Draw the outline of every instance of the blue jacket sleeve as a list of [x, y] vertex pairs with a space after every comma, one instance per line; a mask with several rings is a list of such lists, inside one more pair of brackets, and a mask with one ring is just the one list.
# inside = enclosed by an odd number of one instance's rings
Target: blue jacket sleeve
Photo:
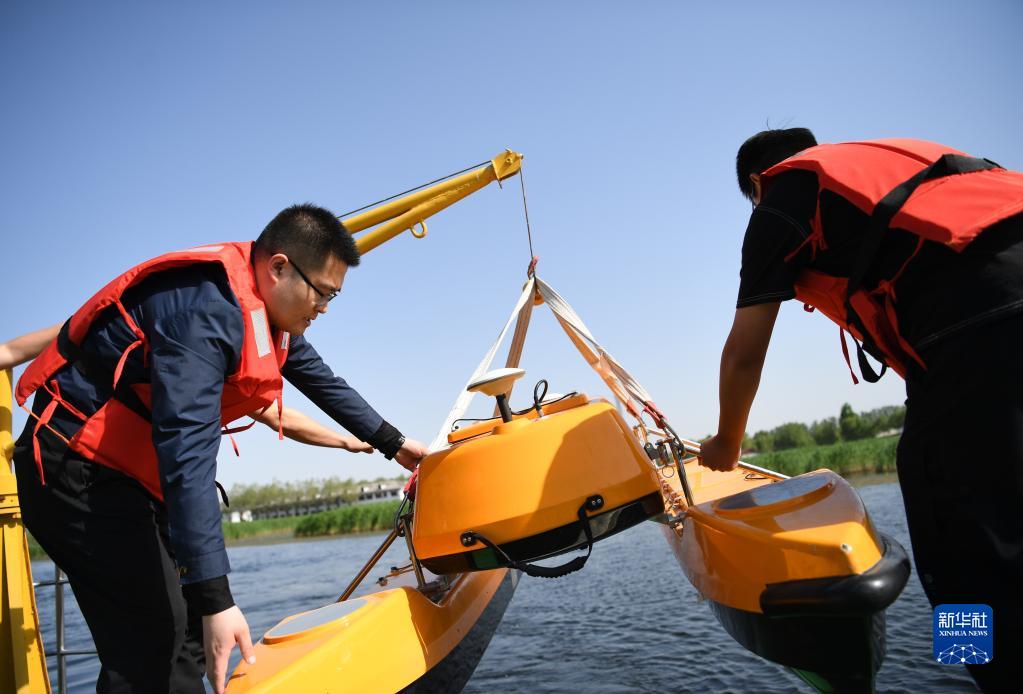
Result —
[[312, 346], [303, 336], [291, 338], [288, 356], [282, 371], [284, 377], [326, 414], [361, 440], [374, 445], [372, 440], [387, 422], [343, 379], [335, 375]]
[[149, 340], [152, 393], [152, 435], [158, 458], [163, 491], [168, 514], [171, 541], [183, 585], [225, 576], [230, 570], [222, 533], [219, 499], [215, 485], [216, 459], [220, 442], [221, 399], [225, 376], [237, 360], [243, 333], [240, 313], [236, 307], [219, 298], [157, 319], [145, 328]]

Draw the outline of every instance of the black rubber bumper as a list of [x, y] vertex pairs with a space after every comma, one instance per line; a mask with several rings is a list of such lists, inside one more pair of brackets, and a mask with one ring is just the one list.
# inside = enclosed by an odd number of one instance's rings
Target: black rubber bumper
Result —
[[906, 585], [910, 572], [910, 563], [906, 551], [898, 542], [886, 535], [880, 534], [884, 552], [877, 564], [862, 574], [790, 581], [768, 585], [761, 594], [760, 605], [764, 614], [770, 616], [815, 615], [861, 616], [883, 611], [896, 599]]
[[873, 692], [875, 675], [883, 662], [886, 648], [884, 611], [898, 596], [907, 582], [910, 568], [907, 555], [901, 544], [882, 534], [883, 554], [879, 562], [861, 575], [792, 581], [769, 585], [761, 595], [762, 613], [752, 613], [712, 601], [708, 603], [724, 628], [736, 641], [752, 652], [768, 660], [797, 670], [804, 679], [822, 691], [841, 692]]

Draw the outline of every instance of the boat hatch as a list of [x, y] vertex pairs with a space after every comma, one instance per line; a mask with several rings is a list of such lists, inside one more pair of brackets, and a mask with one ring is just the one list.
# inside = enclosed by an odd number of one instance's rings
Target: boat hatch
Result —
[[801, 505], [815, 500], [827, 494], [834, 484], [830, 475], [810, 474], [791, 478], [782, 481], [764, 485], [725, 497], [715, 503], [715, 510], [727, 514], [757, 511], [778, 511], [780, 506]]
[[263, 640], [268, 644], [280, 642], [304, 636], [329, 624], [347, 616], [366, 606], [366, 599], [356, 599], [332, 604], [298, 615], [292, 619], [281, 622], [264, 635]]

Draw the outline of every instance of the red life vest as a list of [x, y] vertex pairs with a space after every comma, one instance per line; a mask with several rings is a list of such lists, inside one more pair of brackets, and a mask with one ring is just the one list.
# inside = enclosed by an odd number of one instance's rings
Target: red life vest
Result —
[[[843, 332], [848, 331], [856, 338], [861, 368], [867, 381], [876, 381], [880, 376], [875, 375], [863, 355], [860, 343], [904, 378], [910, 365], [927, 368], [922, 359], [900, 333], [895, 308], [895, 283], [925, 241], [941, 243], [959, 252], [990, 226], [1023, 210], [1023, 175], [935, 143], [908, 139], [887, 139], [870, 141], [820, 145], [804, 150], [761, 173], [762, 195], [766, 193], [776, 175], [794, 169], [816, 172], [819, 183], [817, 208], [811, 223], [811, 233], [803, 245], [809, 244], [814, 255], [826, 245], [821, 224], [820, 193], [826, 190], [838, 194], [872, 218], [864, 233], [864, 246], [849, 278], [835, 277], [814, 270], [804, 269], [795, 281], [796, 296], [811, 312], [815, 307], [839, 325], [846, 362], [850, 362]], [[873, 262], [887, 228], [900, 228], [920, 237], [915, 251], [905, 260], [895, 275], [867, 288], [862, 280]], [[790, 260], [802, 249], [802, 245], [785, 259]]]
[[[205, 246], [166, 254], [136, 266], [113, 280], [86, 302], [67, 322], [59, 335], [28, 367], [19, 380], [15, 393], [18, 403], [23, 406], [28, 397], [42, 387], [53, 398], [37, 419], [33, 440], [37, 465], [42, 480], [43, 475], [39, 445], [35, 437], [42, 426], [47, 426], [56, 406], [62, 406], [83, 421], [82, 426], [67, 443], [70, 448], [85, 458], [120, 471], [136, 479], [155, 497], [162, 499], [157, 457], [152, 440], [152, 427], [148, 417], [151, 401], [151, 386], [147, 382], [117, 387], [127, 356], [139, 346], [147, 359], [148, 343], [145, 335], [121, 303], [124, 292], [154, 273], [197, 263], [216, 262], [222, 264], [243, 316], [244, 338], [237, 370], [225, 378], [221, 402], [221, 419], [223, 425], [252, 412], [267, 408], [276, 401], [280, 408], [282, 388], [281, 369], [287, 357], [290, 339], [288, 333], [271, 329], [264, 304], [257, 291], [251, 260], [252, 242]], [[78, 357], [79, 347], [96, 319], [110, 306], [115, 306], [137, 339], [124, 350], [112, 372], [114, 395], [91, 416], [87, 416], [61, 397], [55, 374]]]

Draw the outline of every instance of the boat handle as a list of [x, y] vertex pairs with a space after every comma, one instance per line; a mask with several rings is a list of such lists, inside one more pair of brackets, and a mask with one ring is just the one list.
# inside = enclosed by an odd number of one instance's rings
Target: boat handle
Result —
[[596, 511], [603, 507], [604, 503], [603, 497], [599, 494], [588, 497], [580, 507], [577, 513], [578, 518], [587, 539], [587, 552], [585, 556], [576, 557], [562, 565], [553, 567], [547, 567], [511, 559], [503, 549], [481, 534], [470, 530], [463, 534], [462, 543], [471, 545], [473, 541], [478, 540], [498, 554], [505, 560], [507, 566], [520, 570], [532, 577], [547, 578], [559, 578], [579, 570], [583, 568], [591, 554], [594, 542], [590, 521], [587, 511]]

